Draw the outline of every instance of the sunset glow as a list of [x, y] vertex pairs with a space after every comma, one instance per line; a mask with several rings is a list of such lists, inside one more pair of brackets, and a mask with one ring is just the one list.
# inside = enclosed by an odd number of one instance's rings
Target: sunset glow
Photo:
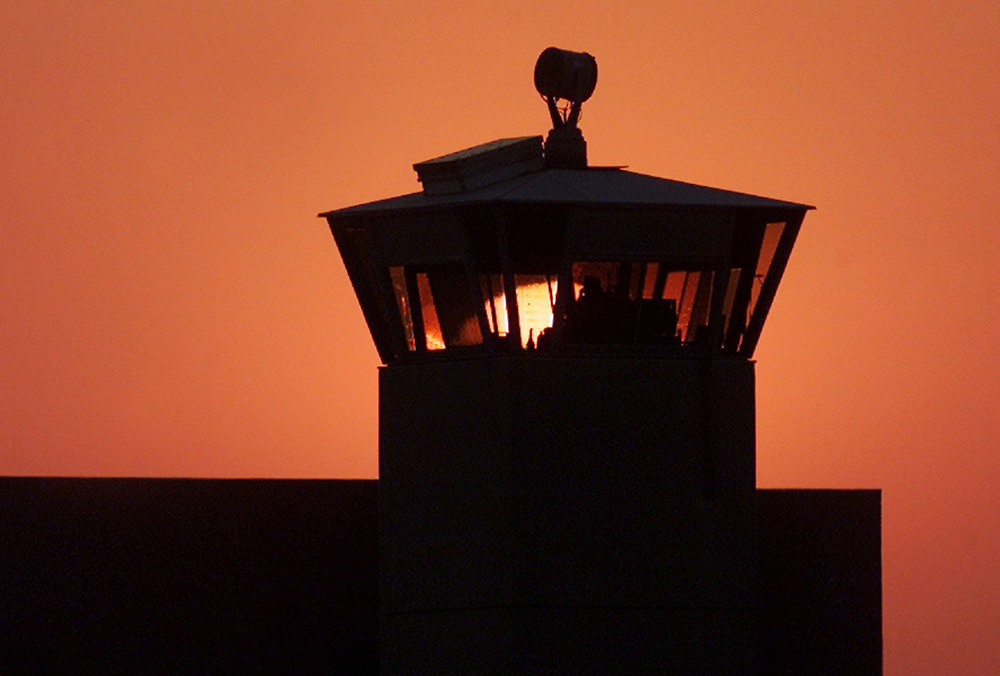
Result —
[[[515, 281], [519, 303], [519, 323], [522, 347], [527, 347], [530, 336], [535, 342], [543, 329], [553, 326], [553, 306], [558, 283], [555, 278], [546, 279], [544, 275], [515, 275]], [[509, 317], [505, 295], [503, 291], [502, 275], [492, 275], [488, 282], [484, 274], [482, 286], [488, 327], [499, 336], [507, 336], [509, 332]]]
[[543, 275], [515, 275], [515, 282], [517, 287], [519, 314], [519, 321], [522, 345], [527, 346], [530, 339], [533, 343], [537, 342], [539, 336], [543, 330], [553, 325], [553, 309], [558, 286], [557, 280], [551, 277], [547, 278]]
[[[1000, 175], [1000, 2], [900, 3], [763, 0], [755, 3], [572, 2], [436, 3], [220, 2], [75, 3], [10, 0], [0, 5], [0, 147], [0, 474], [18, 475], [376, 478], [378, 354], [329, 229], [316, 213], [420, 190], [412, 164], [494, 139], [546, 133], [552, 123], [531, 82], [535, 58], [549, 45], [591, 52], [600, 64], [599, 83], [581, 121], [591, 163], [814, 205], [803, 226], [756, 351], [758, 482], [759, 486], [883, 488], [885, 674], [1000, 674], [1000, 496], [1000, 353], [1000, 231], [994, 219]], [[415, 292], [391, 309], [411, 318], [411, 331], [399, 340], [418, 347], [412, 317], [426, 314], [427, 348], [486, 340], [471, 311], [449, 323], [426, 298], [438, 271], [413, 270]], [[552, 322], [548, 282], [526, 278], [519, 327], [523, 344]], [[677, 300], [678, 326], [687, 340], [703, 272], [694, 265], [667, 278], [663, 298]], [[498, 292], [485, 321], [505, 334], [508, 308]], [[444, 269], [444, 289], [473, 289], [477, 279]], [[391, 290], [410, 289], [403, 274]]]

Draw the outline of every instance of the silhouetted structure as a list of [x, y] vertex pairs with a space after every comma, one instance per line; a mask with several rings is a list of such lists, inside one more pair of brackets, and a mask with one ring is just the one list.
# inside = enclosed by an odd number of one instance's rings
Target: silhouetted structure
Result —
[[0, 478], [0, 674], [4, 675], [147, 674], [344, 674], [377, 672], [377, 538], [376, 481]]
[[555, 125], [543, 147], [541, 137], [506, 138], [414, 165], [424, 191], [321, 214], [327, 218], [380, 355], [380, 572], [381, 662], [384, 673], [752, 673], [757, 664], [758, 534], [756, 515], [753, 351], [808, 206], [605, 168], [590, 168], [576, 121], [596, 82], [596, 63], [591, 56], [548, 49], [539, 57], [535, 79]]
[[[50, 674], [371, 674], [378, 673], [376, 481], [346, 481], [0, 478], [0, 674], [7, 676]], [[758, 491], [758, 642], [761, 674], [877, 674], [881, 644], [878, 491]]]
[[586, 165], [586, 145], [575, 123], [597, 80], [593, 57], [549, 49], [539, 58], [535, 77], [555, 127], [547, 136], [500, 140], [415, 165], [423, 192], [325, 213], [384, 365], [380, 370], [380, 481], [376, 482], [0, 479], [0, 673], [162, 673], [265, 674], [394, 673], [728, 673], [881, 674], [880, 494], [876, 491], [756, 491], [753, 351], [808, 206]]

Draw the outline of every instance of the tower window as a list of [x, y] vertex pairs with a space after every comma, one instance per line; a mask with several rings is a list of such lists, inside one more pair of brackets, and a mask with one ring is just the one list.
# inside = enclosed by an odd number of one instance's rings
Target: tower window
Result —
[[411, 351], [442, 350], [446, 348], [481, 345], [483, 341], [478, 314], [468, 277], [460, 263], [428, 266], [392, 266], [389, 271], [407, 349]]
[[706, 340], [716, 271], [680, 269], [663, 261], [582, 261], [572, 264], [573, 293], [565, 309], [565, 340], [570, 343], [636, 345], [678, 345], [698, 343]]

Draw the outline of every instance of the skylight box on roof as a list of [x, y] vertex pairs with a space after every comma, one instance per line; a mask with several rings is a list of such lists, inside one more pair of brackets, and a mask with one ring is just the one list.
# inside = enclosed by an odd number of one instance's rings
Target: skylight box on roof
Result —
[[490, 185], [527, 173], [543, 169], [542, 140], [541, 135], [496, 140], [413, 165], [426, 195], [446, 195], [459, 193]]

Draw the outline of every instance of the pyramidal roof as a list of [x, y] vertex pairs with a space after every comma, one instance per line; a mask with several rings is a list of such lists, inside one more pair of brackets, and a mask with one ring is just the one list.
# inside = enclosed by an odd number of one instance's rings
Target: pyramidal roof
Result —
[[615, 167], [547, 168], [543, 163], [541, 137], [525, 137], [495, 141], [413, 165], [424, 187], [423, 191], [322, 213], [321, 217], [395, 211], [411, 211], [469, 204], [502, 203], [533, 203], [694, 208], [779, 209], [808, 210], [811, 206], [641, 174]]

